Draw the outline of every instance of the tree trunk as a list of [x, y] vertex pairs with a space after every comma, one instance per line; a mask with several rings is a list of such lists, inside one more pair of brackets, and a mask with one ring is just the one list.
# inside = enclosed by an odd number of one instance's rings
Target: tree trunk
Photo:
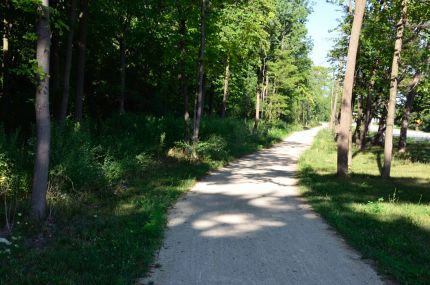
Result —
[[78, 57], [77, 80], [77, 88], [75, 106], [75, 121], [81, 121], [83, 116], [83, 107], [84, 93], [85, 73], [86, 51], [87, 32], [88, 14], [88, 0], [81, 0], [81, 9], [79, 25], [79, 29], [78, 52], [79, 50]]
[[352, 171], [352, 161], [353, 157], [352, 150], [352, 145], [353, 137], [352, 128], [350, 128], [348, 140], [348, 172], [351, 173]]
[[374, 135], [373, 144], [376, 145], [383, 145], [384, 141], [384, 136], [386, 128], [386, 124], [387, 110], [385, 105], [384, 105], [382, 113], [380, 119], [379, 118], [378, 130], [375, 136]]
[[119, 113], [124, 115], [125, 111], [125, 94], [126, 74], [126, 46], [125, 35], [123, 35], [120, 40], [120, 67], [121, 65], [120, 72], [120, 87], [119, 108]]
[[225, 69], [224, 82], [224, 88], [223, 97], [222, 110], [221, 114], [222, 118], [225, 118], [226, 114], [227, 100], [228, 95], [228, 91], [230, 75], [230, 60], [231, 59], [227, 58]]
[[187, 30], [186, 19], [180, 19], [179, 26], [180, 40], [179, 44], [180, 56], [180, 73], [179, 78], [182, 97], [184, 101], [184, 138], [186, 142], [190, 142], [190, 124], [189, 105], [188, 88], [186, 70], [186, 38]]
[[373, 69], [368, 90], [368, 93], [366, 99], [366, 103], [364, 115], [363, 129], [360, 133], [361, 137], [360, 138], [360, 151], [364, 151], [366, 147], [366, 142], [370, 124], [372, 120], [372, 94], [374, 90], [375, 82], [376, 69]]
[[265, 71], [261, 71], [266, 67], [263, 66], [260, 70], [258, 76], [256, 90], [256, 107], [255, 114], [254, 131], [256, 131], [257, 130], [260, 118], [260, 99], [262, 91], [261, 90], [261, 73]]
[[70, 92], [70, 80], [72, 64], [73, 52], [73, 41], [75, 28], [75, 24], [77, 8], [77, 0], [72, 0], [71, 3], [69, 19], [69, 32], [67, 38], [66, 46], [65, 65], [64, 64], [63, 91], [59, 119], [60, 125], [63, 125], [65, 121], [67, 116], [69, 100]]
[[343, 90], [339, 131], [337, 141], [337, 172], [338, 176], [344, 177], [348, 175], [348, 154], [349, 132], [351, 127], [352, 117], [352, 108], [351, 103], [355, 69], [357, 52], [358, 50], [359, 40], [366, 4], [366, 0], [357, 0], [356, 3], [354, 19], [352, 28], [348, 54], [346, 71]]
[[35, 113], [36, 117], [37, 145], [33, 181], [32, 187], [31, 206], [31, 216], [35, 219], [40, 220], [44, 218], [46, 207], [46, 197], [48, 182], [50, 143], [50, 124], [49, 101], [49, 79], [50, 75], [49, 71], [50, 57], [50, 37], [49, 14], [49, 0], [42, 0], [38, 10], [39, 13], [36, 30], [37, 34], [37, 61], [39, 68], [42, 73], [37, 76], [38, 85], [36, 91]]
[[358, 110], [356, 122], [356, 127], [355, 132], [353, 138], [355, 139], [356, 145], [361, 145], [362, 131], [363, 133], [364, 125], [364, 119], [365, 121], [364, 114], [364, 109], [363, 111], [364, 102], [362, 94], [358, 94], [357, 107]]
[[2, 82], [1, 105], [1, 110], [0, 117], [4, 122], [8, 118], [8, 114], [11, 108], [10, 107], [9, 76], [9, 71], [11, 63], [11, 58], [9, 50], [10, 46], [9, 40], [11, 31], [12, 24], [10, 22], [9, 15], [8, 15], [10, 7], [8, 1], [6, 0], [4, 4], [6, 10], [2, 13], [3, 15], [3, 44], [2, 49], [3, 53], [2, 66]]
[[[56, 98], [54, 98], [54, 102], [58, 102], [57, 97], [60, 92], [61, 88], [61, 81], [60, 76], [61, 78], [60, 65], [60, 44], [59, 39], [60, 41], [59, 35], [52, 33], [51, 34], [51, 58], [50, 62], [51, 78], [50, 82], [52, 84], [50, 89], [51, 97], [51, 99], [54, 95]], [[55, 112], [53, 112], [53, 115], [55, 115]]]
[[416, 88], [420, 82], [422, 77], [421, 73], [420, 72], [416, 72], [413, 80], [409, 86], [408, 90], [407, 99], [405, 105], [402, 119], [402, 123], [399, 141], [399, 152], [403, 154], [406, 150], [407, 138], [407, 132], [409, 125], [410, 114], [412, 109], [413, 104], [416, 94]]
[[262, 94], [262, 96], [261, 117], [263, 119], [265, 119], [265, 104], [269, 88], [269, 81], [268, 72], [267, 69], [265, 73], [264, 86]]
[[393, 133], [395, 114], [396, 101], [399, 78], [398, 79], [399, 71], [399, 66], [402, 47], [404, 30], [407, 19], [407, 8], [408, 0], [403, 0], [402, 3], [401, 19], [399, 21], [397, 25], [397, 30], [394, 53], [392, 66], [391, 73], [391, 80], [390, 93], [388, 105], [387, 120], [386, 132], [385, 136], [384, 157], [384, 165], [382, 173], [382, 177], [386, 178], [390, 177], [392, 156], [393, 142]]
[[333, 130], [334, 130], [336, 123], [336, 118], [338, 99], [338, 93], [336, 89], [336, 82], [335, 79], [333, 83], [332, 96], [332, 103], [331, 108], [330, 125], [330, 129]]
[[[204, 82], [204, 60], [206, 37], [206, 0], [201, 0], [201, 36], [200, 51], [198, 63], [199, 64], [198, 71], [198, 91], [195, 102], [194, 120], [193, 133], [193, 145], [197, 144], [199, 137], [200, 125], [203, 109], [203, 104]], [[194, 156], [196, 155], [194, 152]]]

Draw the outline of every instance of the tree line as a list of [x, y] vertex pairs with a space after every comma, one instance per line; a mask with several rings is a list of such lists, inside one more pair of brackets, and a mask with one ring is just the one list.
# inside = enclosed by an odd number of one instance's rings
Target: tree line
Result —
[[4, 0], [1, 4], [3, 23], [3, 47], [0, 102], [0, 122], [9, 134], [19, 129], [28, 137], [36, 136], [33, 182], [31, 193], [31, 215], [39, 220], [45, 217], [51, 141], [50, 137], [53, 126], [63, 128], [69, 124], [80, 124], [88, 120], [97, 120], [101, 122], [114, 114], [139, 113], [149, 116], [172, 115], [183, 120], [183, 139], [185, 143], [198, 144], [202, 116], [234, 117], [254, 120], [254, 130], [263, 122], [283, 121], [308, 125], [313, 121], [328, 119], [331, 74], [327, 68], [313, 67], [308, 55], [312, 46], [305, 25], [311, 10], [311, 3], [307, 0], [286, 1], [280, 0], [163, 0], [126, 0]]
[[[354, 141], [360, 150], [365, 150], [369, 142], [369, 126], [375, 118], [379, 125], [372, 143], [384, 145], [384, 160], [382, 177], [390, 177], [393, 148], [393, 130], [396, 123], [402, 129], [397, 150], [401, 153], [406, 151], [407, 132], [410, 126], [430, 131], [430, 94], [429, 90], [430, 38], [430, 10], [428, 1], [400, 0], [356, 0], [354, 10], [351, 1], [349, 3], [337, 2], [344, 8], [345, 16], [339, 27], [340, 34], [330, 55], [332, 63], [336, 66], [337, 80], [344, 83], [339, 115], [335, 115], [337, 101], [334, 102], [331, 119], [333, 127], [337, 118], [337, 146], [338, 150], [337, 163], [339, 176], [346, 176], [350, 171], [352, 163], [352, 145]], [[352, 125], [354, 118], [356, 125], [355, 130]]]

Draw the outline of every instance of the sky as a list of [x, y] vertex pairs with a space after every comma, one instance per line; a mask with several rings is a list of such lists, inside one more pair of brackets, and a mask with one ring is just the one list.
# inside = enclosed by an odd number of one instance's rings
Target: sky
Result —
[[311, 53], [311, 58], [315, 65], [322, 66], [330, 66], [328, 62], [326, 57], [333, 44], [335, 43], [331, 40], [334, 36], [334, 32], [330, 33], [329, 31], [334, 28], [338, 25], [337, 19], [341, 18], [341, 12], [339, 11], [339, 7], [332, 4], [326, 3], [326, 0], [316, 0], [313, 2], [317, 3], [313, 6], [313, 13], [309, 16], [309, 20], [307, 24], [309, 35], [312, 39], [314, 44], [313, 50]]

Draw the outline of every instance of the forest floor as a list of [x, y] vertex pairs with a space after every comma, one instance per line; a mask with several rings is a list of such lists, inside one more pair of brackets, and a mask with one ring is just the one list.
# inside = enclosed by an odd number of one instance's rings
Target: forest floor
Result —
[[194, 186], [191, 192], [182, 198], [170, 212], [168, 227], [164, 244], [149, 277], [141, 279], [137, 284], [188, 284], [346, 284], [384, 284], [370, 265], [363, 260], [360, 255], [348, 247], [343, 240], [332, 231], [301, 197], [297, 183], [297, 162], [302, 152], [310, 146], [319, 128], [295, 133], [273, 148], [263, 150], [235, 161], [224, 168], [212, 173]]
[[379, 271], [383, 274], [392, 277], [402, 284], [430, 284], [430, 249], [428, 245], [430, 240], [430, 143], [419, 138], [408, 141], [407, 153], [401, 155], [395, 152], [390, 179], [384, 179], [380, 177], [383, 163], [383, 148], [379, 146], [373, 146], [363, 152], [354, 149], [354, 156], [352, 166], [352, 175], [346, 179], [339, 179], [336, 175], [336, 145], [332, 135], [328, 130], [324, 130], [316, 138], [314, 145], [302, 157], [300, 162], [302, 193], [318, 213], [345, 238], [350, 245], [359, 250], [364, 257], [375, 261]]

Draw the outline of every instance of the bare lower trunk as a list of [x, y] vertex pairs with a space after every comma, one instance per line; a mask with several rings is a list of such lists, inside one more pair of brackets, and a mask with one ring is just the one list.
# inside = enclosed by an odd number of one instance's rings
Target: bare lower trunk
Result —
[[222, 104], [222, 110], [221, 114], [222, 118], [225, 118], [226, 114], [227, 101], [228, 95], [228, 91], [230, 75], [230, 61], [231, 60], [227, 59], [226, 63], [224, 79], [223, 101]]
[[356, 146], [357, 145], [361, 145], [362, 134], [364, 127], [365, 122], [364, 124], [365, 117], [364, 119], [363, 101], [363, 97], [362, 95], [358, 95], [357, 106], [358, 114], [357, 112], [356, 127], [355, 132], [353, 137], [353, 141], [355, 139]]
[[264, 119], [265, 119], [265, 105], [267, 98], [269, 87], [269, 82], [268, 71], [265, 72], [264, 86], [262, 94], [262, 100], [261, 105], [262, 103], [261, 110], [261, 118]]
[[125, 113], [125, 94], [126, 74], [126, 47], [125, 36], [122, 36], [120, 42], [120, 63], [121, 67], [120, 70], [121, 78], [120, 87], [119, 108], [119, 113], [121, 114]]
[[338, 93], [336, 89], [336, 81], [333, 82], [332, 95], [331, 113], [330, 120], [330, 129], [333, 130], [334, 130], [336, 123], [336, 118], [338, 99]]
[[87, 32], [88, 10], [88, 0], [81, 0], [81, 9], [79, 26], [80, 32], [79, 30], [80, 36], [79, 34], [78, 48], [79, 52], [78, 57], [77, 82], [77, 88], [75, 106], [75, 121], [81, 121], [83, 116], [83, 107], [84, 93], [85, 73], [86, 51]]
[[258, 127], [258, 126], [260, 119], [260, 106], [261, 88], [259, 84], [257, 85], [256, 98], [256, 105], [255, 116], [254, 129], [255, 131]]
[[257, 130], [260, 119], [260, 100], [262, 91], [261, 88], [261, 73], [265, 72], [263, 71], [265, 67], [263, 66], [260, 70], [258, 76], [256, 90], [256, 95], [255, 116], [254, 127], [254, 131]]
[[372, 94], [374, 90], [375, 82], [375, 81], [374, 77], [376, 73], [376, 69], [375, 68], [372, 72], [372, 76], [368, 90], [368, 93], [366, 99], [366, 103], [364, 115], [363, 129], [360, 134], [361, 135], [360, 142], [360, 148], [362, 151], [365, 150], [366, 146], [366, 142], [370, 124], [372, 120]]
[[352, 145], [353, 137], [352, 128], [350, 128], [348, 142], [348, 172], [351, 173], [352, 171], [352, 160], [353, 156], [352, 151]]
[[206, 37], [206, 0], [201, 0], [201, 38], [199, 59], [198, 78], [198, 92], [196, 97], [195, 106], [194, 116], [193, 137], [193, 141], [194, 145], [198, 143], [199, 137], [200, 125], [203, 109], [204, 82], [204, 60]]
[[75, 28], [75, 24], [77, 5], [77, 0], [72, 0], [71, 5], [69, 24], [69, 32], [67, 37], [66, 50], [64, 70], [63, 84], [63, 91], [61, 103], [60, 113], [59, 120], [61, 125], [63, 125], [67, 116], [69, 100], [70, 92], [70, 78], [72, 65], [73, 51], [73, 41]]
[[384, 137], [386, 128], [386, 121], [387, 111], [385, 105], [383, 111], [379, 120], [378, 129], [378, 130], [373, 139], [373, 144], [378, 145], [383, 145], [384, 141]]
[[398, 81], [400, 57], [402, 48], [404, 29], [407, 18], [407, 8], [408, 0], [402, 0], [402, 7], [401, 18], [397, 25], [397, 30], [394, 53], [392, 66], [391, 73], [391, 78], [390, 95], [388, 104], [387, 121], [386, 133], [385, 137], [384, 156], [384, 165], [382, 173], [382, 177], [386, 178], [390, 177], [392, 156], [393, 142], [393, 133], [395, 114], [396, 96], [397, 98]]
[[4, 12], [3, 19], [3, 42], [2, 49], [3, 53], [2, 68], [1, 70], [2, 74], [2, 81], [1, 106], [0, 118], [4, 121], [9, 117], [8, 115], [10, 111], [10, 104], [9, 79], [11, 60], [10, 51], [9, 53], [10, 48], [10, 44], [9, 40], [11, 31], [12, 24], [11, 24], [8, 16], [9, 2], [6, 0], [4, 4], [5, 8], [6, 8]]
[[[60, 71], [60, 48], [59, 35], [52, 33], [51, 34], [51, 58], [50, 62], [51, 68], [50, 66], [51, 72], [51, 79], [50, 81], [52, 85], [51, 85], [50, 89], [51, 97], [56, 96], [60, 93], [61, 86]], [[55, 102], [57, 98], [53, 98]], [[54, 111], [53, 114], [54, 116]]]
[[179, 23], [179, 32], [181, 37], [179, 42], [180, 58], [180, 76], [179, 74], [180, 86], [181, 92], [184, 103], [184, 138], [186, 142], [190, 142], [190, 124], [189, 105], [188, 88], [186, 72], [186, 63], [185, 59], [186, 55], [186, 38], [187, 30], [186, 19], [181, 19]]
[[349, 47], [346, 71], [343, 90], [340, 124], [337, 140], [337, 174], [344, 177], [348, 175], [348, 162], [349, 140], [349, 133], [352, 121], [352, 108], [351, 104], [354, 81], [354, 77], [357, 53], [358, 49], [360, 32], [361, 30], [366, 3], [366, 0], [357, 0]]
[[402, 123], [399, 141], [399, 152], [403, 154], [406, 150], [407, 138], [407, 132], [409, 125], [409, 123], [410, 115], [416, 94], [416, 88], [420, 82], [422, 76], [420, 72], [417, 72], [415, 75], [413, 80], [409, 86], [409, 88], [405, 105], [402, 119]]
[[37, 142], [31, 201], [31, 216], [35, 219], [40, 220], [44, 218], [46, 209], [46, 197], [48, 182], [49, 159], [50, 147], [50, 124], [49, 101], [49, 71], [50, 49], [49, 3], [49, 0], [42, 0], [40, 7], [39, 16], [36, 29], [37, 33], [37, 61], [40, 71], [44, 73], [38, 75], [38, 84], [36, 92], [36, 99], [35, 108], [36, 120]]

